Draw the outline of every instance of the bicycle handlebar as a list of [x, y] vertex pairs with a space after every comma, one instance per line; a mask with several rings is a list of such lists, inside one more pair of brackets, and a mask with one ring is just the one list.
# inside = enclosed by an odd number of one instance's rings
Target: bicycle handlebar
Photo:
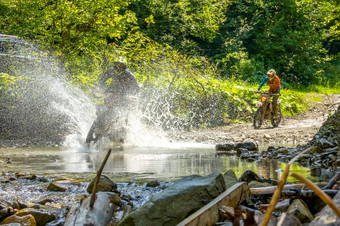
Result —
[[255, 93], [263, 95], [261, 94], [267, 94], [273, 96], [278, 96], [281, 94], [279, 93], [272, 93], [264, 92], [256, 90], [256, 91], [253, 92]]

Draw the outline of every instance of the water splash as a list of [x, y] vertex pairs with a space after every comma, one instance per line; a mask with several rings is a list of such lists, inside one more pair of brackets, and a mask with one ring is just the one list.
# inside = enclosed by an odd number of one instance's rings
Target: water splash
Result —
[[[11, 52], [11, 58], [1, 58], [0, 61], [5, 62], [7, 72], [23, 78], [17, 83], [17, 97], [11, 99], [9, 104], [15, 108], [2, 109], [0, 120], [9, 122], [6, 129], [11, 135], [16, 134], [18, 138], [29, 139], [33, 137], [39, 141], [43, 139], [58, 143], [60, 138], [65, 138], [62, 145], [72, 150], [84, 150], [84, 141], [89, 129], [96, 117], [96, 111], [95, 104], [79, 89], [70, 84], [67, 80], [64, 70], [55, 59], [49, 57], [44, 53], [37, 51], [30, 45], [23, 45], [21, 40], [20, 45], [25, 47], [30, 46], [30, 50], [23, 50], [17, 51], [20, 55], [16, 55], [15, 51]], [[163, 129], [181, 129], [190, 127], [192, 122], [200, 114], [192, 114], [189, 118], [181, 117], [172, 113], [176, 97], [174, 93], [160, 91], [152, 88], [147, 90], [142, 90], [142, 94], [140, 100], [140, 108], [137, 114], [134, 115], [129, 122], [125, 146], [154, 147], [174, 147], [178, 146], [183, 147], [184, 144], [175, 144], [168, 140]], [[17, 58], [21, 60], [12, 60]], [[197, 106], [194, 102], [192, 105]]]
[[17, 77], [17, 81], [14, 87], [13, 96], [7, 100], [6, 107], [2, 107], [0, 119], [1, 122], [7, 122], [2, 129], [3, 132], [18, 139], [34, 140], [34, 142], [42, 142], [48, 140], [52, 143], [58, 143], [62, 142], [63, 136], [71, 133], [78, 134], [82, 137], [86, 136], [88, 129], [95, 117], [95, 106], [87, 96], [79, 89], [68, 82], [63, 69], [56, 60], [21, 39], [9, 37], [6, 41], [7, 48], [5, 54], [3, 51], [0, 59], [1, 71]]

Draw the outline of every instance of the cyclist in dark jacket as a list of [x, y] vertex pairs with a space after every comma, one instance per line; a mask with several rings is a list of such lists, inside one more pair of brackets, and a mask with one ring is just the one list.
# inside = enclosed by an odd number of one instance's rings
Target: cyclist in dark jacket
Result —
[[118, 140], [122, 142], [124, 141], [126, 134], [126, 128], [130, 114], [133, 110], [137, 109], [137, 100], [139, 92], [139, 84], [136, 78], [132, 72], [128, 70], [125, 61], [119, 60], [114, 62], [113, 66], [106, 70], [98, 82], [98, 85], [103, 88], [107, 80], [111, 78], [113, 88], [110, 92], [106, 94], [104, 101], [105, 107], [102, 111], [97, 110], [97, 118], [91, 127], [86, 139], [86, 143], [88, 144], [92, 141], [96, 142], [101, 137], [106, 135], [111, 136], [112, 140]]

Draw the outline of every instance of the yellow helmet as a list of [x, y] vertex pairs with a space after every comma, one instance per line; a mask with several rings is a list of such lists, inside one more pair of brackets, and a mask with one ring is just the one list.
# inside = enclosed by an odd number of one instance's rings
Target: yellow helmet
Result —
[[275, 76], [276, 75], [276, 71], [274, 69], [270, 69], [267, 73], [268, 76], [273, 75]]

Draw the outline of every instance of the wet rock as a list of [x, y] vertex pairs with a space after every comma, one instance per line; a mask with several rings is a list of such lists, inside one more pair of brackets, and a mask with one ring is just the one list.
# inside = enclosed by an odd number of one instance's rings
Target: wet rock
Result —
[[230, 188], [230, 187], [239, 182], [239, 181], [234, 171], [233, 170], [229, 170], [223, 174], [223, 176], [225, 183], [226, 189]]
[[249, 182], [248, 186], [251, 188], [257, 188], [262, 187], [273, 186], [269, 183], [265, 182], [254, 181], [250, 181], [252, 182]]
[[302, 225], [298, 218], [296, 218], [293, 214], [287, 213], [284, 212], [279, 218], [276, 226], [288, 226], [286, 225], [293, 226], [300, 226]]
[[45, 210], [40, 209], [26, 208], [25, 209], [19, 210], [19, 212], [14, 215], [23, 217], [21, 216], [31, 215], [35, 218], [37, 225], [38, 226], [43, 226], [52, 221], [56, 219], [56, 215]]
[[41, 209], [40, 208], [40, 204], [34, 203], [24, 203], [18, 202], [20, 207], [20, 209], [29, 208]]
[[[112, 192], [116, 190], [117, 188], [117, 186], [109, 177], [105, 175], [101, 175], [98, 184], [97, 191], [103, 191]], [[95, 181], [96, 178], [94, 178], [89, 185], [87, 189], [87, 191], [88, 193], [92, 193], [93, 188]]]
[[283, 212], [287, 211], [290, 205], [290, 199], [285, 199], [279, 202], [277, 202], [277, 204], [275, 206], [275, 210], [278, 211]]
[[111, 202], [112, 196], [118, 196], [112, 192], [96, 192], [96, 198], [93, 207], [90, 208], [91, 196], [87, 197], [81, 204], [82, 205], [77, 204], [73, 205], [70, 209], [63, 225], [108, 225], [113, 215], [114, 211], [114, 206]]
[[[311, 226], [330, 225], [328, 226], [335, 225], [340, 225], [340, 219], [332, 209], [327, 205], [318, 213], [317, 213], [313, 221], [309, 224], [307, 224]], [[335, 205], [340, 206], [340, 193], [338, 192], [336, 196], [333, 199], [333, 203], [334, 201]]]
[[262, 180], [260, 178], [257, 174], [250, 170], [248, 170], [244, 172], [239, 179], [239, 181], [243, 181], [249, 184], [252, 181], [258, 181]]
[[21, 225], [30, 226], [36, 226], [37, 224], [35, 219], [31, 214], [23, 216], [22, 217], [15, 215], [10, 216], [5, 219], [2, 223], [3, 224], [12, 224], [17, 223]]
[[236, 144], [236, 149], [246, 149], [250, 151], [258, 151], [258, 145], [256, 143], [252, 142], [242, 142], [244, 143], [240, 143]]
[[271, 136], [268, 134], [264, 134], [263, 138], [267, 139], [271, 139]]
[[2, 220], [11, 215], [16, 211], [13, 208], [11, 203], [4, 200], [0, 200], [0, 220]]
[[16, 175], [15, 176], [18, 178], [22, 178], [28, 175], [24, 173], [20, 173], [18, 172], [14, 174]]
[[257, 159], [252, 157], [250, 157], [246, 158], [246, 161], [249, 162], [253, 162], [257, 161]]
[[123, 215], [122, 218], [126, 217], [128, 215], [133, 211], [131, 205], [125, 205], [121, 207], [122, 211], [123, 211]]
[[289, 152], [287, 148], [281, 148], [277, 150], [277, 153], [282, 154], [288, 154], [288, 152]]
[[152, 180], [148, 182], [147, 182], [146, 186], [149, 187], [155, 187], [160, 186], [160, 182], [157, 180]]
[[28, 175], [24, 176], [24, 179], [31, 180], [36, 180], [37, 178], [37, 176], [33, 174]]
[[312, 153], [315, 154], [319, 154], [323, 152], [324, 150], [318, 146], [316, 146], [312, 149]]
[[108, 193], [110, 194], [109, 197], [110, 203], [112, 203], [116, 205], [119, 205], [121, 202], [122, 201], [118, 194], [111, 192], [113, 193]]
[[332, 163], [332, 166], [336, 167], [340, 167], [340, 159], [337, 159], [336, 161]]
[[246, 149], [241, 148], [237, 149], [237, 156], [240, 158], [246, 158], [248, 156], [249, 152], [247, 149]]
[[52, 191], [64, 192], [68, 189], [67, 188], [60, 185], [54, 182], [52, 182], [47, 186], [47, 190]]
[[277, 148], [273, 146], [269, 146], [267, 149], [267, 152], [270, 152], [276, 149]]
[[206, 204], [206, 203], [220, 195], [225, 189], [225, 184], [223, 176], [220, 174], [215, 173], [207, 176], [202, 176], [194, 175], [186, 177], [177, 181], [164, 190], [151, 196], [149, 201], [141, 207], [123, 219], [119, 224], [119, 226], [128, 225], [130, 226], [135, 225], [175, 225], [185, 218], [191, 213], [197, 210]]
[[44, 198], [44, 199], [36, 201], [34, 202], [41, 205], [45, 205], [47, 203], [52, 203], [55, 201], [53, 199], [49, 198]]
[[231, 151], [236, 149], [236, 148], [235, 144], [230, 143], [226, 143], [224, 144], [217, 144], [215, 147], [216, 151], [228, 151], [226, 152]]
[[310, 159], [312, 156], [311, 154], [301, 154], [303, 155], [299, 156], [298, 161], [302, 161]]
[[314, 217], [310, 211], [305, 203], [300, 199], [295, 199], [289, 207], [287, 211], [289, 213], [291, 213], [298, 218], [301, 222], [302, 223], [307, 223], [311, 222], [314, 218]]

